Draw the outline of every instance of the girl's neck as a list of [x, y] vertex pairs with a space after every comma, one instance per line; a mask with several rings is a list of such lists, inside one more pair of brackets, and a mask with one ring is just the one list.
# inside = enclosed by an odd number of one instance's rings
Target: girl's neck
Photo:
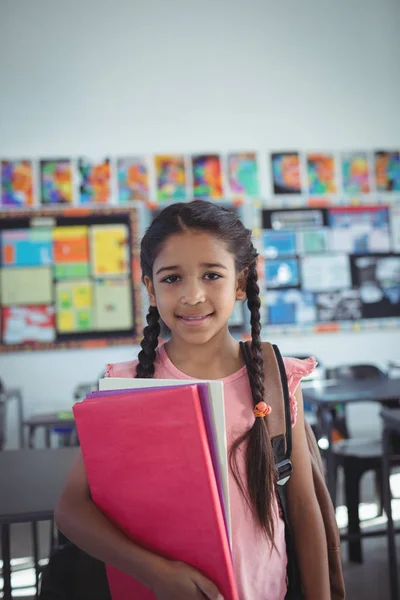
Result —
[[176, 368], [187, 375], [199, 379], [221, 379], [234, 373], [240, 369], [244, 364], [241, 354], [239, 344], [227, 331], [224, 336], [217, 336], [205, 344], [198, 345], [188, 344], [181, 340], [173, 337], [166, 343], [165, 348], [169, 358]]

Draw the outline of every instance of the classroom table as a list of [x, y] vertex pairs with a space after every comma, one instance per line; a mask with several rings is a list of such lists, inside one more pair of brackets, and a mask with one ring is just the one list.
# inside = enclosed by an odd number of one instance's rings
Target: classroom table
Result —
[[332, 448], [332, 436], [334, 425], [331, 411], [338, 405], [345, 405], [357, 402], [378, 402], [389, 407], [400, 406], [400, 377], [391, 379], [370, 379], [341, 381], [335, 380], [321, 380], [309, 382], [303, 386], [303, 393], [304, 401], [312, 404], [316, 407], [317, 415], [317, 420], [321, 428], [321, 433], [328, 439], [328, 446], [325, 453], [327, 470], [327, 485], [334, 502], [336, 495], [335, 457]]
[[30, 522], [52, 519], [55, 506], [67, 474], [78, 451], [77, 447], [56, 449], [30, 450], [11, 450], [0, 452], [0, 483], [1, 487], [0, 502], [0, 514], [1, 542], [3, 565], [4, 593], [3, 600], [11, 600], [11, 568], [10, 545], [10, 526], [15, 523]]
[[381, 414], [383, 425], [383, 456], [382, 461], [384, 501], [385, 510], [387, 518], [388, 554], [391, 597], [391, 600], [398, 600], [400, 596], [398, 570], [396, 554], [396, 548], [395, 531], [392, 513], [390, 482], [390, 467], [391, 441], [392, 433], [396, 433], [400, 435], [400, 409], [393, 409], [383, 408]]
[[70, 429], [71, 433], [75, 428], [75, 423], [72, 412], [71, 410], [57, 412], [51, 413], [35, 414], [24, 420], [23, 424], [28, 430], [28, 447], [32, 449], [35, 447], [35, 439], [36, 431], [42, 427], [45, 431], [45, 444], [46, 448], [51, 448], [51, 433], [54, 428], [61, 428]]

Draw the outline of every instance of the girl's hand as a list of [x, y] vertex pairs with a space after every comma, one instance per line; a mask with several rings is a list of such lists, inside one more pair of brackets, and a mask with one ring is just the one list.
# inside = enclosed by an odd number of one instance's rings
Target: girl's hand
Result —
[[166, 570], [158, 577], [152, 588], [152, 589], [158, 600], [200, 600], [206, 598], [210, 600], [223, 600], [223, 597], [215, 585], [198, 571], [190, 566], [181, 562], [169, 561]]

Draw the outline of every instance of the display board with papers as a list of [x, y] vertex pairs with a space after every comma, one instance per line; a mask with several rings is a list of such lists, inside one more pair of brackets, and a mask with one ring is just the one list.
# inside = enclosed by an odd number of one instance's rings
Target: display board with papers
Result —
[[393, 328], [400, 325], [400, 286], [399, 205], [373, 205], [343, 206], [327, 206], [303, 208], [265, 208], [261, 210], [257, 241], [261, 257], [260, 271], [264, 310], [263, 320], [270, 333], [297, 330], [312, 332], [381, 327]]

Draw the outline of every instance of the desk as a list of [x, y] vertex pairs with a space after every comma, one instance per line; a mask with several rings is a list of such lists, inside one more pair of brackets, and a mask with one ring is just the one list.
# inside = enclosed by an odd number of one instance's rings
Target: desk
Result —
[[390, 446], [391, 434], [394, 432], [400, 434], [400, 409], [389, 409], [385, 408], [381, 410], [381, 415], [383, 422], [383, 470], [384, 503], [388, 521], [387, 527], [388, 541], [389, 572], [390, 576], [391, 600], [398, 600], [399, 596], [399, 585], [396, 552], [396, 547], [395, 532], [392, 514], [391, 503], [390, 478], [390, 456], [391, 450]]
[[400, 395], [400, 378], [393, 379], [372, 379], [339, 381], [333, 380], [324, 380], [311, 382], [303, 386], [303, 393], [304, 401], [311, 403], [316, 407], [319, 421], [321, 425], [323, 434], [327, 437], [329, 444], [326, 452], [327, 472], [327, 485], [334, 502], [336, 494], [335, 459], [332, 449], [332, 435], [333, 427], [331, 411], [336, 405], [370, 401], [377, 402], [390, 406], [399, 405]]
[[[51, 448], [51, 442], [50, 437], [52, 429], [57, 428], [64, 428], [73, 430], [75, 427], [75, 422], [71, 410], [68, 411], [53, 413], [48, 413], [33, 415], [24, 421], [24, 426], [28, 428], [28, 447], [32, 449], [34, 446], [34, 440], [37, 429], [43, 427], [45, 430], [45, 442], [46, 448]], [[71, 418], [66, 418], [62, 415], [67, 415], [71, 413]]]
[[13, 450], [0, 452], [0, 481], [1, 485], [0, 504], [1, 548], [3, 560], [4, 600], [11, 600], [10, 532], [10, 525], [14, 523], [29, 522], [52, 519], [54, 509], [67, 474], [78, 451], [78, 448], [62, 448], [64, 449], [34, 450]]

